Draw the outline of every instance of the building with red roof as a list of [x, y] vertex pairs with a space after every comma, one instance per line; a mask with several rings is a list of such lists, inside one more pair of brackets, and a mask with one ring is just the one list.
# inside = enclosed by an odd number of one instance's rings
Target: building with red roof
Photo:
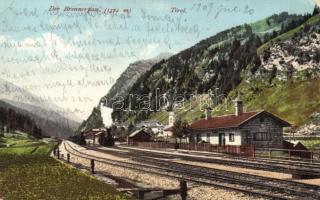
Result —
[[83, 131], [83, 135], [84, 135], [86, 139], [86, 143], [90, 145], [97, 145], [99, 144], [98, 140], [101, 134], [105, 134], [106, 132], [106, 128], [99, 128], [95, 129], [91, 129], [84, 132]]
[[194, 121], [191, 125], [193, 132], [188, 140], [191, 142], [206, 142], [219, 145], [251, 145], [262, 148], [283, 148], [283, 127], [291, 127], [291, 124], [269, 112], [265, 111], [243, 112], [243, 103], [238, 97], [235, 101], [235, 114], [230, 115], [211, 117], [211, 110], [207, 109], [205, 115], [205, 119]]

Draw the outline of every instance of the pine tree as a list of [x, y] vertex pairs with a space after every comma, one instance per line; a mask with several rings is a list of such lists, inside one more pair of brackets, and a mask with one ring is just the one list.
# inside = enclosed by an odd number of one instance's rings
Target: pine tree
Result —
[[128, 127], [128, 131], [129, 135], [134, 129], [134, 126], [132, 122], [131, 121]]
[[33, 125], [32, 134], [33, 137], [37, 138], [41, 138], [42, 136], [42, 130], [35, 125]]
[[3, 137], [4, 135], [4, 128], [1, 124], [0, 129], [0, 137]]
[[173, 129], [173, 133], [174, 137], [179, 138], [181, 142], [181, 138], [186, 137], [190, 134], [191, 130], [191, 129], [187, 121], [181, 121], [179, 118], [174, 124]]
[[316, 4], [312, 15], [313, 16], [314, 16], [320, 13], [320, 7], [317, 5]]

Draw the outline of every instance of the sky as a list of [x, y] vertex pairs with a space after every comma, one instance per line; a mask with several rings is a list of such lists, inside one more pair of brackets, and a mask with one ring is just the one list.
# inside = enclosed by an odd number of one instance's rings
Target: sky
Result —
[[304, 14], [312, 11], [316, 0], [205, 0], [201, 1], [183, 0], [98, 0], [92, 1], [76, 0], [57, 0], [53, 1], [45, 0], [35, 0], [31, 1], [15, 0], [7, 1], [1, 0], [0, 9], [0, 77], [17, 85], [38, 96], [41, 100], [51, 102], [75, 114], [82, 119], [86, 119], [93, 107], [97, 105], [100, 98], [106, 94], [116, 80], [129, 64], [138, 60], [152, 58], [163, 52], [176, 53], [195, 44], [200, 41], [228, 28], [245, 23], [250, 23], [284, 11], [294, 14]]

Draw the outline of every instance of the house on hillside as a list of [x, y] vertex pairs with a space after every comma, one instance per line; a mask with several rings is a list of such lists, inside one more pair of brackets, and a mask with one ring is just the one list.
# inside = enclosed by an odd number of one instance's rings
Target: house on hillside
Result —
[[283, 148], [283, 128], [292, 126], [290, 124], [271, 113], [266, 111], [247, 112], [243, 112], [243, 103], [238, 97], [235, 101], [235, 114], [222, 116], [211, 116], [211, 110], [207, 109], [205, 115], [205, 119], [194, 121], [191, 125], [192, 133], [188, 141], [197, 143], [202, 142], [207, 142], [211, 144], [224, 145], [252, 145], [258, 148]]

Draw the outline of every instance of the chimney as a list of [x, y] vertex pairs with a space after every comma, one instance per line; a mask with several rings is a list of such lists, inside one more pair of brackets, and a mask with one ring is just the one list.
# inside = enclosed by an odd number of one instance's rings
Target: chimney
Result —
[[211, 119], [211, 113], [212, 109], [209, 107], [205, 109], [205, 118], [206, 120]]
[[235, 115], [238, 116], [242, 114], [243, 112], [243, 102], [240, 97], [240, 95], [238, 95], [238, 97], [234, 100], [235, 104]]

